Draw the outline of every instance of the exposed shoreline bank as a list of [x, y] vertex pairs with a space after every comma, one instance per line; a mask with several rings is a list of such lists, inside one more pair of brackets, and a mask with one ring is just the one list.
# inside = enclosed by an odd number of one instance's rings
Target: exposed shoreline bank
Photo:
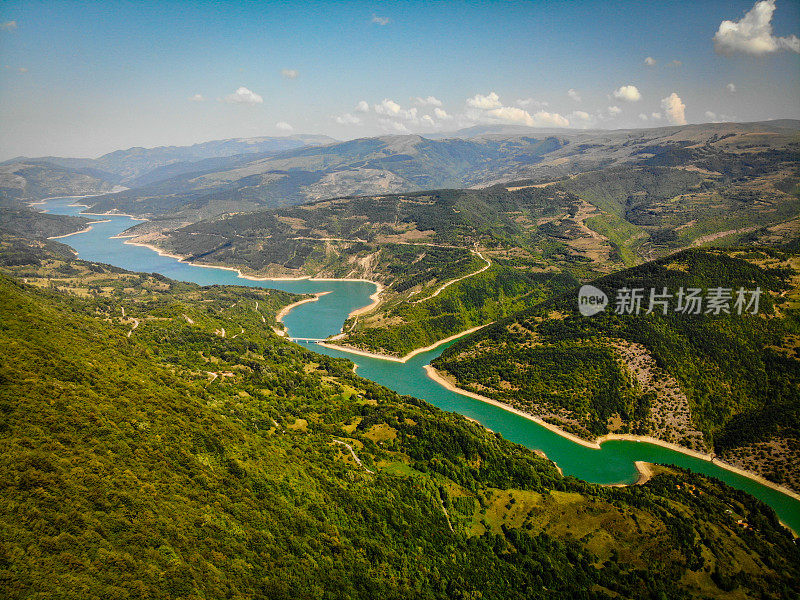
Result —
[[60, 239], [83, 233], [87, 233], [92, 230], [94, 224], [109, 222], [109, 219], [102, 220], [90, 221], [84, 229], [61, 235], [57, 236], [51, 236], [46, 239], [53, 240]]
[[[544, 421], [540, 418], [493, 399], [461, 389], [445, 378], [433, 366], [425, 365], [425, 370], [430, 378], [450, 391], [464, 395], [495, 406], [518, 415], [532, 421], [565, 438], [589, 448], [601, 449], [601, 444], [607, 441], [619, 440], [646, 443], [662, 447], [710, 462], [720, 467], [784, 494], [800, 502], [800, 493], [770, 481], [755, 472], [745, 470], [727, 463], [710, 454], [703, 453], [652, 437], [627, 434], [608, 434], [600, 437], [593, 441], [585, 440]], [[636, 466], [641, 478], [652, 476], [649, 468], [640, 468], [639, 463], [646, 465], [645, 461], [637, 461]]]
[[444, 344], [470, 334], [492, 324], [488, 323], [455, 334], [446, 338], [439, 340], [428, 346], [414, 350], [402, 357], [398, 357], [370, 352], [351, 347], [325, 342], [317, 342], [317, 344], [326, 348], [344, 352], [364, 357], [401, 363], [405, 363], [416, 355], [432, 350]]
[[[184, 263], [195, 267], [227, 270], [236, 273], [238, 277], [253, 281], [312, 281], [316, 282], [335, 281], [346, 281], [370, 283], [376, 286], [376, 291], [370, 297], [374, 302], [363, 309], [372, 308], [375, 303], [375, 295], [379, 293], [383, 290], [383, 285], [377, 282], [363, 278], [319, 278], [308, 276], [293, 277], [273, 276], [266, 276], [262, 277], [244, 274], [240, 269], [223, 265], [212, 265], [202, 264], [190, 261], [187, 257], [168, 252], [152, 244], [141, 242], [137, 242], [132, 239], [126, 239], [123, 244], [145, 247], [155, 252], [161, 256], [172, 258]], [[119, 234], [111, 239], [135, 238], [136, 236], [127, 236]], [[109, 216], [123, 216], [121, 215], [106, 215]]]
[[298, 306], [311, 302], [316, 302], [323, 296], [332, 293], [329, 291], [315, 293], [312, 298], [305, 298], [284, 307], [278, 312], [275, 318], [277, 322], [283, 323], [283, 319], [289, 314], [289, 312]]

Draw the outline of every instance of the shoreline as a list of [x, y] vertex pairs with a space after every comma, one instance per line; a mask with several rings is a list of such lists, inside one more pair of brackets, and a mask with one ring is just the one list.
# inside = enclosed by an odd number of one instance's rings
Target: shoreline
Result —
[[106, 220], [98, 220], [87, 223], [87, 227], [81, 230], [57, 236], [51, 236], [46, 239], [50, 240], [60, 239], [64, 238], [79, 234], [86, 233], [92, 230], [92, 226], [95, 224], [109, 222], [107, 218]]
[[[424, 368], [429, 378], [451, 391], [490, 404], [528, 419], [569, 440], [592, 449], [601, 449], [601, 444], [607, 441], [617, 440], [647, 443], [685, 454], [714, 464], [729, 471], [752, 480], [759, 484], [777, 491], [794, 499], [800, 501], [800, 493], [770, 481], [755, 472], [745, 470], [725, 462], [710, 454], [703, 453], [648, 436], [639, 436], [631, 434], [607, 434], [598, 438], [592, 442], [578, 437], [536, 417], [505, 403], [461, 389], [446, 379], [434, 368], [427, 364]], [[648, 468], [640, 469], [637, 463], [637, 470], [641, 477], [650, 477], [651, 473]], [[638, 463], [648, 464], [644, 461], [636, 461]]]
[[435, 368], [430, 365], [425, 365], [423, 368], [429, 378], [446, 389], [455, 393], [466, 396], [497, 407], [532, 421], [553, 432], [564, 437], [573, 442], [584, 446], [590, 448], [599, 450], [601, 445], [590, 442], [563, 430], [547, 422], [540, 418], [520, 410], [508, 404], [459, 388], [438, 372]]
[[[253, 281], [308, 281], [323, 282], [328, 281], [333, 282], [344, 281], [361, 282], [370, 283], [376, 286], [376, 291], [369, 297], [371, 298], [380, 291], [384, 290], [382, 284], [374, 281], [363, 278], [319, 278], [308, 276], [293, 277], [273, 276], [268, 276], [262, 277], [245, 274], [238, 268], [221, 265], [212, 265], [202, 264], [190, 261], [188, 257], [170, 253], [152, 244], [133, 241], [137, 235], [123, 235], [119, 234], [109, 239], [125, 239], [124, 244], [138, 246], [147, 248], [155, 252], [161, 256], [172, 258], [186, 264], [194, 267], [227, 270], [236, 273], [238, 277]], [[124, 216], [119, 214], [115, 215], [104, 215], [107, 216]]]
[[[329, 291], [315, 293], [312, 297], [303, 299], [283, 307], [276, 315], [276, 321], [283, 324], [283, 319], [288, 315], [290, 311], [299, 306], [306, 303], [318, 301], [322, 296], [333, 293]], [[282, 336], [286, 336], [285, 332]]]
[[388, 355], [361, 350], [352, 347], [324, 342], [317, 342], [317, 345], [327, 348], [369, 358], [389, 361], [401, 363], [405, 363], [416, 355], [432, 350], [444, 344], [475, 332], [491, 324], [487, 323], [458, 333], [438, 341], [428, 346], [414, 350], [402, 357], [396, 357]]

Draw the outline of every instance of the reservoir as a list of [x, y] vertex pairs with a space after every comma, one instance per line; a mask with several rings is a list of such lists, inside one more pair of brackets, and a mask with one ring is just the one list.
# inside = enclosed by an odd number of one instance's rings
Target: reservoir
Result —
[[[564, 474], [600, 484], [633, 483], [638, 477], [634, 461], [673, 464], [715, 477], [762, 500], [776, 511], [780, 519], [796, 532], [800, 532], [800, 501], [777, 490], [705, 460], [649, 443], [618, 440], [604, 442], [600, 450], [580, 445], [536, 423], [503, 409], [448, 390], [428, 378], [423, 368], [439, 355], [450, 344], [416, 355], [405, 363], [370, 358], [319, 346], [311, 341], [306, 347], [322, 354], [349, 359], [356, 364], [360, 375], [401, 393], [421, 398], [446, 411], [453, 411], [475, 420], [512, 441], [543, 452], [561, 468]], [[235, 270], [198, 267], [155, 252], [147, 248], [124, 243], [123, 239], [109, 239], [135, 224], [136, 220], [126, 216], [102, 216], [107, 222], [93, 224], [90, 231], [72, 235], [60, 240], [74, 248], [82, 259], [107, 263], [134, 271], [159, 273], [171, 278], [205, 285], [222, 284], [272, 288], [298, 293], [332, 292], [320, 297], [318, 301], [305, 303], [292, 310], [284, 320], [291, 337], [321, 339], [340, 332], [343, 323], [351, 311], [371, 303], [369, 296], [375, 292], [375, 285], [364, 281], [284, 280], [253, 280], [239, 277]], [[51, 199], [36, 206], [50, 213], [76, 215], [85, 207], [71, 205], [76, 199]]]

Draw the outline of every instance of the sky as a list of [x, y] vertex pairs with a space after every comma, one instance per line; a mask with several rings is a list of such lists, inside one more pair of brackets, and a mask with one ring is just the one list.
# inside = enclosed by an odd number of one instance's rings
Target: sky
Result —
[[481, 124], [610, 129], [719, 121], [750, 121], [800, 117], [800, 3], [795, 0], [616, 2], [611, 1], [453, 2], [194, 2], [6, 0], [0, 4], [0, 158], [48, 155], [90, 157], [132, 146], [184, 145], [217, 139], [314, 133], [345, 139], [389, 134], [446, 132]]

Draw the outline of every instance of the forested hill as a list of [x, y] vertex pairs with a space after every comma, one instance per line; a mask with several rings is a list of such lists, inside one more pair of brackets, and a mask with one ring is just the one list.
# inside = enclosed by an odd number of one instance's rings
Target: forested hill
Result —
[[[398, 355], [531, 306], [573, 278], [585, 280], [689, 247], [713, 245], [760, 244], [779, 245], [800, 237], [800, 203], [797, 135], [758, 133], [759, 129], [692, 127], [661, 132], [658, 144], [641, 132], [611, 151], [611, 136], [584, 151], [592, 156], [609, 156], [609, 160], [590, 171], [542, 183], [529, 179], [478, 189], [435, 190], [404, 194], [384, 194], [324, 200], [303, 205], [227, 216], [163, 232], [163, 221], [148, 222], [131, 229], [131, 235], [198, 262], [236, 267], [258, 275], [365, 277], [388, 285], [381, 307], [347, 324], [345, 343], [367, 350]], [[334, 146], [305, 153], [333, 152]]]
[[272, 333], [276, 309], [297, 297], [283, 292], [222, 286], [206, 288], [71, 259], [43, 244], [5, 235], [0, 240], [0, 258], [9, 250], [33, 257], [26, 263], [1, 261], [0, 290], [0, 578], [4, 598], [510, 598], [786, 598], [800, 594], [800, 553], [770, 508], [739, 492], [700, 476], [662, 468], [644, 487], [604, 488], [561, 477], [551, 463], [465, 419], [392, 392], [354, 375], [349, 362], [312, 354]]
[[391, 135], [289, 150], [275, 155], [240, 155], [234, 160], [195, 162], [196, 169], [184, 168], [145, 175], [126, 183], [131, 190], [94, 199], [93, 213], [112, 210], [165, 220], [164, 227], [175, 228], [174, 222], [195, 221], [228, 212], [247, 212], [266, 207], [283, 206], [342, 196], [402, 193], [440, 188], [485, 187], [495, 183], [523, 180], [539, 184], [609, 168], [645, 165], [675, 167], [698, 167], [701, 171], [726, 175], [724, 165], [732, 160], [749, 165], [752, 159], [774, 163], [792, 152], [797, 161], [798, 122], [705, 124], [617, 131], [544, 130], [530, 129], [512, 133], [486, 133], [466, 138], [430, 139], [416, 135]]
[[[800, 357], [797, 350], [800, 337], [800, 256], [795, 252], [763, 248], [740, 248], [727, 250], [690, 250], [598, 279], [592, 283], [607, 295], [609, 307], [594, 316], [582, 316], [578, 311], [577, 287], [457, 342], [432, 364], [455, 378], [460, 387], [507, 402], [589, 439], [610, 432], [650, 435], [699, 450], [714, 451], [724, 459], [800, 490]], [[623, 290], [641, 290], [641, 313], [632, 313], [635, 303], [621, 303], [622, 313], [617, 314], [617, 295]], [[681, 289], [686, 294], [691, 289], [699, 290], [701, 307], [679, 312]], [[757, 314], [752, 314], [752, 294], [744, 293], [744, 303], [737, 307], [738, 290], [753, 291], [761, 289]], [[707, 296], [720, 287], [728, 298], [716, 309]], [[651, 288], [659, 296], [665, 291], [673, 296], [655, 304], [648, 315]]]

